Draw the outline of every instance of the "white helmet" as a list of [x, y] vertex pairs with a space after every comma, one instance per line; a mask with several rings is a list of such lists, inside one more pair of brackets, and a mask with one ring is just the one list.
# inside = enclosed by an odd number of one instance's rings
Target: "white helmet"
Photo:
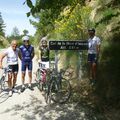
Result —
[[47, 35], [46, 37], [42, 37], [41, 42], [43, 41], [47, 41]]
[[29, 41], [29, 36], [23, 36], [22, 39], [22, 41]]

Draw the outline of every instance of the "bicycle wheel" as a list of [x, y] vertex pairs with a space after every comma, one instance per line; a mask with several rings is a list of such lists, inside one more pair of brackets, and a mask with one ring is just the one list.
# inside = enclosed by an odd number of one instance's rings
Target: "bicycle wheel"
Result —
[[37, 86], [40, 91], [44, 90], [43, 89], [43, 85], [41, 81], [41, 72], [39, 68], [36, 72], [36, 76]]
[[71, 93], [71, 86], [69, 81], [63, 78], [61, 78], [58, 82], [54, 82], [53, 87], [52, 91], [51, 89], [52, 92], [52, 96], [51, 97], [54, 102], [60, 103], [64, 103], [68, 101], [70, 97]]
[[51, 89], [52, 85], [51, 82], [47, 82], [49, 83], [46, 83], [45, 95], [45, 99], [46, 103], [50, 104], [51, 102]]
[[3, 76], [0, 80], [0, 94], [5, 88], [5, 77]]

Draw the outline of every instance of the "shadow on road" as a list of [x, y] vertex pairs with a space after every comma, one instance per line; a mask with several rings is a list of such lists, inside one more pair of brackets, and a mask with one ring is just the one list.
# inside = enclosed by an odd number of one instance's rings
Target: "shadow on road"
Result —
[[4, 102], [9, 98], [8, 93], [9, 92], [3, 91], [0, 95], [0, 104]]
[[17, 114], [21, 114], [20, 115], [22, 119], [23, 120], [106, 120], [103, 115], [97, 112], [92, 108], [88, 105], [84, 103], [74, 103], [60, 104], [56, 104], [54, 103], [50, 105], [47, 105], [44, 101], [40, 100], [37, 98], [31, 95], [30, 97], [30, 101], [32, 102], [28, 103], [27, 101], [22, 104], [21, 105], [17, 104], [11, 108], [3, 112], [6, 113], [7, 113], [12, 111], [11, 115], [13, 116]]

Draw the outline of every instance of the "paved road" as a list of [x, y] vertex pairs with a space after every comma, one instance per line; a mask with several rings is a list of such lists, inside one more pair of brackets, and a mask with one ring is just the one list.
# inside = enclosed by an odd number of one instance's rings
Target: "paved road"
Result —
[[[40, 92], [35, 85], [34, 77], [33, 79], [34, 91], [30, 91], [29, 89], [26, 89], [23, 93], [19, 94], [18, 93], [14, 93], [12, 97], [7, 97], [7, 94], [4, 94], [3, 97], [0, 95], [0, 120], [104, 120], [102, 115], [93, 111], [95, 110], [82, 103], [70, 103], [61, 105], [57, 104], [53, 104], [49, 105], [46, 104], [43, 96]], [[33, 71], [34, 73], [37, 67], [38, 67], [37, 64], [36, 60], [34, 57], [33, 64]], [[18, 75], [17, 84], [18, 88], [19, 88], [21, 84], [20, 71]], [[28, 81], [27, 80], [28, 77], [26, 77], [26, 85]]]

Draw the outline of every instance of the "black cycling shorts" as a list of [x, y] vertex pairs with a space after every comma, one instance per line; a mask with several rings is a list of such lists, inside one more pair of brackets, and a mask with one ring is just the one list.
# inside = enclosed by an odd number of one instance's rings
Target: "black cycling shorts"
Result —
[[93, 63], [97, 63], [98, 60], [97, 55], [98, 54], [88, 54], [88, 62]]
[[14, 65], [8, 65], [8, 67], [9, 71], [7, 72], [18, 72], [18, 64]]

